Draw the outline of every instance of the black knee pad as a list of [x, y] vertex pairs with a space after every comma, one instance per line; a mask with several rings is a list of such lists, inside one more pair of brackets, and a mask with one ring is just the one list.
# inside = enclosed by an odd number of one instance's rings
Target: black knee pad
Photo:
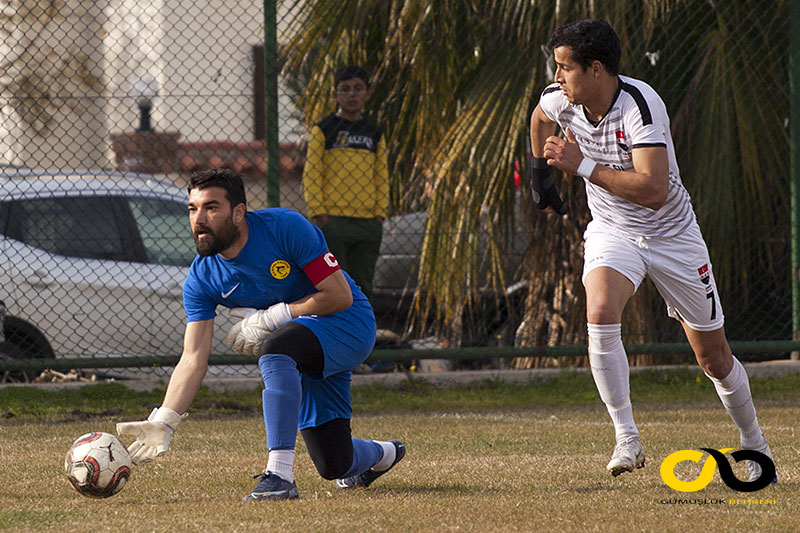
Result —
[[279, 328], [267, 337], [261, 346], [261, 355], [268, 354], [281, 354], [289, 356], [296, 362], [299, 372], [307, 374], [321, 374], [324, 369], [324, 353], [318, 338], [309, 328], [299, 323], [291, 321]]

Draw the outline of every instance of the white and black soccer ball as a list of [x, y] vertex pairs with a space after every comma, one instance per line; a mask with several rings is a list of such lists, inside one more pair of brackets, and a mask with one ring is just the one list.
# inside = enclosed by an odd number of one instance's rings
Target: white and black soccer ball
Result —
[[66, 456], [65, 465], [65, 474], [72, 485], [80, 494], [94, 498], [107, 498], [121, 491], [126, 484], [131, 474], [132, 462], [126, 447], [117, 437], [111, 434], [102, 432], [92, 432], [81, 436], [71, 446]]

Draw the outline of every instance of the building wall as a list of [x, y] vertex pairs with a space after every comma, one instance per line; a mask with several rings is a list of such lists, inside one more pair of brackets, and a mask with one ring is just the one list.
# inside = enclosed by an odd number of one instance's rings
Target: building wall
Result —
[[102, 37], [105, 24], [105, 14], [102, 2], [83, 2], [76, 0], [0, 0], [0, 56], [3, 66], [0, 76], [0, 155], [2, 163], [53, 168], [89, 168], [99, 165], [107, 165], [108, 130], [103, 96], [107, 95]]
[[[263, 2], [219, 0], [0, 0], [0, 55], [6, 68], [0, 74], [0, 161], [22, 166], [70, 168], [107, 168], [116, 166], [109, 136], [133, 131], [139, 126], [139, 110], [129, 90], [136, 77], [152, 76], [160, 87], [151, 112], [152, 127], [157, 131], [178, 133], [181, 142], [229, 141], [239, 143], [253, 141], [253, 45], [263, 42]], [[289, 118], [291, 103], [281, 85], [279, 93], [281, 111], [279, 141], [298, 141], [303, 126]], [[17, 97], [21, 93], [32, 97], [24, 100]]]

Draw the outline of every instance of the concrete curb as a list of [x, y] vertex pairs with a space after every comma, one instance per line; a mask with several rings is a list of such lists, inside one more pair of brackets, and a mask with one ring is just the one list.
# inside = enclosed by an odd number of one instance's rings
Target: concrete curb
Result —
[[[434, 372], [354, 374], [352, 380], [352, 387], [379, 385], [394, 388], [400, 387], [410, 379], [421, 380], [438, 387], [460, 386], [482, 380], [499, 380], [507, 383], [524, 384], [531, 384], [553, 379], [563, 371], [588, 372], [588, 367], [579, 368], [546, 368], [503, 370], [469, 370]], [[756, 363], [743, 363], [750, 378], [772, 377], [800, 373], [800, 361], [792, 360], [778, 360]], [[256, 390], [262, 387], [262, 381], [256, 377], [230, 377], [206, 376], [202, 384], [219, 392], [229, 391]], [[164, 388], [167, 382], [167, 377], [160, 379], [122, 380], [116, 381], [131, 389], [143, 392]], [[33, 384], [0, 384], [0, 389], [11, 386], [23, 386], [49, 390], [71, 389], [110, 381], [92, 382], [39, 383]], [[697, 365], [662, 365], [652, 366], [632, 367], [630, 372], [634, 373], [646, 370], [665, 370], [687, 369], [698, 374], [703, 374]]]
[[[563, 371], [588, 372], [588, 367], [580, 368], [550, 368], [499, 370], [470, 370], [435, 372], [353, 374], [352, 379], [352, 387], [380, 385], [392, 388], [399, 388], [410, 379], [425, 381], [438, 387], [460, 386], [482, 380], [499, 380], [507, 383], [524, 384], [531, 384], [553, 379]], [[784, 360], [744, 364], [749, 376], [754, 379], [800, 373], [800, 361]], [[253, 377], [231, 378], [205, 378], [203, 384], [214, 390], [225, 391], [255, 390], [262, 387], [261, 380]], [[166, 381], [134, 380], [122, 382], [127, 386], [135, 390], [146, 391], [165, 386]], [[634, 373], [645, 370], [666, 370], [687, 369], [698, 374], [703, 374], [698, 366], [671, 365], [632, 367], [630, 372]]]

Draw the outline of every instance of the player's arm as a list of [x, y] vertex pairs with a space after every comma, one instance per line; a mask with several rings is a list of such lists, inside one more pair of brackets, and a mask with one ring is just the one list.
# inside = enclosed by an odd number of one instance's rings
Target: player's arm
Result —
[[183, 353], [170, 379], [162, 406], [154, 410], [146, 421], [121, 423], [117, 424], [117, 434], [133, 436], [136, 440], [127, 447], [134, 464], [147, 463], [167, 452], [174, 431], [186, 416], [185, 412], [196, 395], [207, 369], [207, 364], [213, 337], [213, 319], [203, 321], [189, 322], [185, 331]]
[[642, 147], [633, 149], [632, 158], [635, 172], [618, 171], [603, 165], [597, 165], [589, 178], [589, 181], [608, 190], [617, 196], [637, 204], [656, 210], [660, 209], [667, 200], [669, 184], [669, 162], [666, 147]]
[[642, 206], [657, 210], [663, 206], [667, 199], [669, 183], [669, 162], [666, 146], [653, 146], [634, 148], [632, 153], [633, 171], [619, 171], [594, 162], [584, 157], [572, 132], [568, 128], [566, 131], [567, 139], [552, 136], [546, 139], [544, 153], [549, 165], [554, 166], [570, 174], [583, 176], [592, 183], [605, 189], [617, 196]]
[[566, 213], [563, 203], [553, 181], [552, 171], [543, 155], [546, 139], [554, 135], [556, 128], [556, 123], [549, 119], [538, 104], [530, 118], [530, 138], [532, 159], [528, 161], [530, 185], [533, 197], [538, 209], [547, 212], [556, 212], [560, 214]]
[[318, 292], [309, 295], [289, 304], [290, 311], [293, 317], [305, 315], [315, 315], [326, 316], [347, 309], [352, 305], [353, 299], [350, 287], [342, 271], [336, 270], [314, 285]]
[[295, 317], [306, 315], [326, 316], [347, 309], [352, 305], [353, 298], [351, 289], [335, 258], [329, 251], [302, 267], [303, 271], [318, 291], [291, 303], [281, 302], [277, 303], [264, 310], [237, 308], [231, 310], [232, 315], [244, 318], [232, 327], [226, 338], [226, 344], [242, 355], [259, 355], [261, 345], [268, 335]]
[[549, 119], [538, 104], [531, 116], [530, 125], [530, 131], [531, 153], [534, 158], [544, 158], [544, 146], [547, 138], [554, 135], [556, 130], [556, 123]]
[[162, 406], [167, 407], [178, 413], [185, 413], [197, 393], [207, 370], [213, 337], [214, 318], [208, 320], [188, 322], [185, 333], [183, 353], [171, 376]]

